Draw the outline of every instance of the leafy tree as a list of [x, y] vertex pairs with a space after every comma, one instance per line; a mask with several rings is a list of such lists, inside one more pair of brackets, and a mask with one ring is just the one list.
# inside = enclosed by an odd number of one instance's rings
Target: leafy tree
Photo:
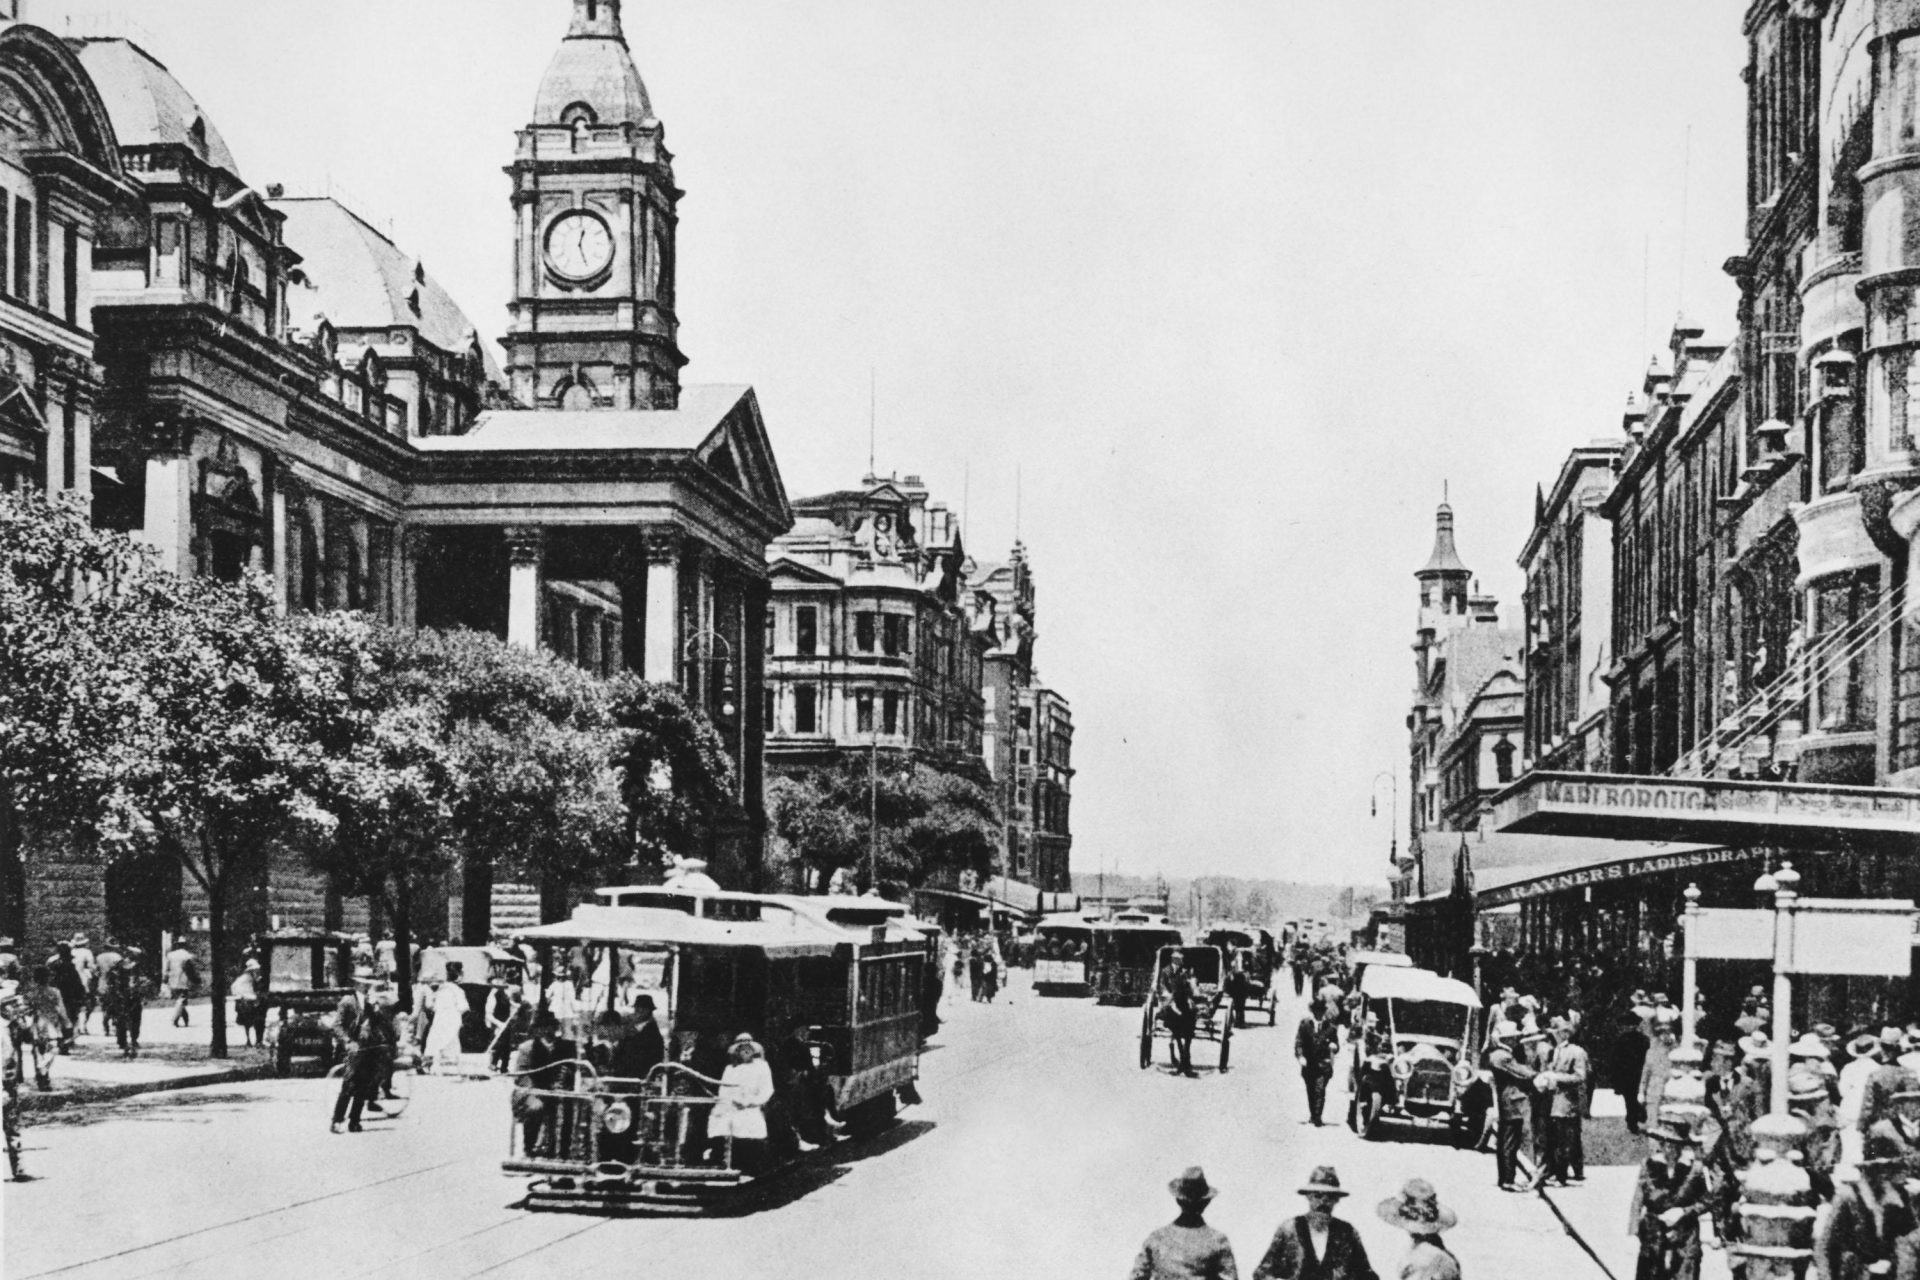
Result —
[[774, 829], [800, 864], [809, 888], [824, 889], [836, 871], [852, 869], [865, 888], [873, 888], [867, 866], [874, 814], [877, 809], [879, 879], [911, 889], [937, 880], [991, 874], [999, 848], [1000, 818], [991, 794], [976, 778], [916, 761], [906, 766], [881, 761], [876, 774], [866, 756], [849, 756], [835, 763], [799, 770], [775, 780], [769, 787], [769, 813]]
[[734, 792], [736, 781], [732, 763], [716, 730], [704, 715], [690, 707], [677, 687], [623, 677], [613, 685], [612, 718], [621, 735], [613, 760], [619, 772], [619, 793], [627, 809], [628, 844], [636, 861], [661, 868], [670, 856], [709, 855], [714, 833], [742, 815]]

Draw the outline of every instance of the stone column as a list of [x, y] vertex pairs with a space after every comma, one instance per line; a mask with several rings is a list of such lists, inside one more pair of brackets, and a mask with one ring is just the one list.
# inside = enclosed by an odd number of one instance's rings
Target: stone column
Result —
[[678, 530], [669, 528], [647, 530], [646, 548], [645, 636], [643, 678], [651, 682], [675, 684], [679, 682], [678, 663], [681, 640], [679, 569], [683, 540]]
[[504, 531], [509, 565], [507, 639], [509, 644], [530, 650], [539, 648], [541, 576], [544, 547], [543, 530], [537, 527], [509, 527]]
[[576, 659], [580, 666], [598, 676], [602, 671], [601, 630], [602, 613], [596, 608], [582, 608], [576, 614], [574, 620], [576, 628]]
[[276, 475], [271, 485], [269, 508], [270, 566], [276, 585], [274, 594], [275, 612], [283, 616], [287, 613], [290, 594], [296, 587], [290, 571], [287, 550], [287, 509], [285, 485]]
[[396, 625], [412, 628], [419, 625], [416, 582], [417, 568], [424, 551], [429, 532], [416, 526], [403, 527], [400, 540], [401, 550], [396, 568]]
[[155, 548], [161, 565], [172, 572], [186, 574], [194, 572], [192, 516], [191, 512], [192, 480], [190, 460], [193, 426], [177, 418], [154, 423], [142, 433], [147, 452], [143, 522], [136, 539]]

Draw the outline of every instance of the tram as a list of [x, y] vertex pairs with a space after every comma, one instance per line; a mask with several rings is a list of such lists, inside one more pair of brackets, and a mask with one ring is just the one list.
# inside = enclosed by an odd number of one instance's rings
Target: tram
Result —
[[1095, 928], [1101, 923], [1101, 917], [1092, 913], [1065, 912], [1047, 916], [1036, 926], [1034, 948], [1034, 993], [1039, 996], [1087, 996], [1091, 991], [1089, 968]]
[[[915, 1103], [928, 946], [924, 938], [886, 938], [883, 926], [861, 935], [754, 894], [692, 895], [694, 907], [584, 905], [567, 921], [522, 930], [517, 937], [534, 948], [546, 973], [556, 952], [585, 958], [592, 1009], [581, 1039], [562, 1040], [566, 1057], [547, 1064], [548, 1086], [517, 1080], [506, 1172], [528, 1176], [526, 1206], [633, 1210], [667, 1206], [707, 1208], [791, 1165], [801, 1154], [793, 1131], [808, 1109], [836, 1116], [856, 1134], [878, 1131], [894, 1121], [899, 1105]], [[708, 1141], [708, 1121], [721, 1097], [728, 1052], [744, 1034], [762, 1047], [774, 1078], [774, 1096], [761, 1108], [766, 1139], [745, 1141], [732, 1132]], [[628, 1018], [641, 994], [665, 1006], [668, 1059], [641, 1079], [611, 1079], [594, 1069], [605, 1048], [592, 1042], [604, 1011]], [[726, 919], [704, 911], [716, 903]]]
[[1179, 946], [1185, 942], [1181, 931], [1153, 914], [1132, 909], [1117, 913], [1112, 920], [1096, 924], [1093, 929], [1089, 981], [1098, 1003], [1136, 1006], [1147, 1002], [1159, 949], [1164, 946]]

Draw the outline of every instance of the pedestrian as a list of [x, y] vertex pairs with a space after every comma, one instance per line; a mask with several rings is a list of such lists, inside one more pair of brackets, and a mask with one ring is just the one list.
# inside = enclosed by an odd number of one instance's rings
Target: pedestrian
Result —
[[32, 969], [30, 982], [21, 989], [31, 1035], [27, 1045], [33, 1053], [35, 1087], [42, 1092], [50, 1092], [52, 1071], [60, 1053], [71, 1044], [71, 1028], [64, 999], [51, 982], [48, 966], [40, 965]]
[[15, 1182], [29, 1181], [22, 1164], [22, 1143], [19, 1122], [19, 1091], [23, 1078], [22, 1050], [24, 1010], [16, 982], [11, 979], [0, 979], [0, 1132], [3, 1136], [9, 1164], [9, 1179]]
[[74, 1016], [76, 1034], [88, 1034], [88, 1023], [97, 1004], [99, 992], [97, 958], [91, 947], [89, 935], [77, 932], [70, 943], [72, 957], [81, 981], [81, 999]]
[[1897, 1242], [1920, 1227], [1901, 1184], [1904, 1165], [1910, 1151], [1891, 1123], [1878, 1122], [1864, 1138], [1861, 1156], [1855, 1163], [1860, 1178], [1842, 1185], [1821, 1222], [1815, 1244], [1815, 1259], [1825, 1280], [1863, 1280], [1892, 1273]]
[[1895, 1119], [1899, 1113], [1895, 1101], [1903, 1094], [1920, 1093], [1920, 1077], [1903, 1060], [1905, 1037], [1899, 1028], [1887, 1025], [1880, 1033], [1882, 1066], [1869, 1076], [1862, 1096], [1858, 1126], [1863, 1135], [1881, 1121]]
[[0, 981], [11, 981], [17, 984], [21, 977], [20, 963], [15, 940], [10, 936], [0, 936]]
[[1295, 1055], [1307, 1092], [1310, 1124], [1322, 1127], [1327, 1087], [1333, 1075], [1339, 1048], [1339, 1031], [1332, 1002], [1320, 1002], [1313, 1006], [1299, 1024], [1296, 1034]]
[[1496, 1176], [1499, 1189], [1512, 1192], [1525, 1190], [1519, 1179], [1519, 1155], [1532, 1113], [1533, 1083], [1536, 1073], [1520, 1052], [1521, 1029], [1512, 1021], [1501, 1021], [1493, 1033], [1494, 1046], [1486, 1061], [1493, 1076], [1493, 1086], [1498, 1114], [1496, 1144]]
[[65, 941], [58, 943], [47, 967], [52, 985], [59, 995], [64, 1015], [64, 1031], [59, 1047], [63, 1053], [72, 1049], [77, 1023], [86, 1002], [84, 981], [74, 958], [71, 944]]
[[1789, 1070], [1787, 1084], [1789, 1113], [1800, 1119], [1808, 1130], [1801, 1144], [1802, 1162], [1814, 1190], [1822, 1201], [1831, 1200], [1834, 1187], [1834, 1173], [1840, 1162], [1842, 1148], [1836, 1111], [1825, 1081], [1816, 1070], [1803, 1064]]
[[520, 985], [514, 984], [506, 988], [506, 1009], [492, 1020], [488, 1062], [496, 1073], [504, 1073], [515, 1047], [530, 1033], [534, 1007], [526, 999], [524, 991]]
[[165, 960], [165, 980], [174, 1003], [172, 1025], [176, 1027], [190, 1026], [188, 1000], [199, 980], [197, 963], [192, 953], [181, 938], [167, 954]]
[[1549, 1100], [1547, 1122], [1548, 1131], [1547, 1160], [1540, 1168], [1540, 1180], [1551, 1178], [1562, 1186], [1584, 1184], [1584, 1149], [1582, 1127], [1582, 1098], [1591, 1069], [1586, 1050], [1572, 1040], [1573, 1026], [1567, 1018], [1554, 1018], [1549, 1028], [1554, 1044], [1547, 1071], [1536, 1077], [1536, 1085], [1543, 1079]]
[[969, 948], [968, 961], [968, 974], [970, 995], [973, 1002], [981, 1002], [984, 997], [985, 982], [984, 978], [985, 958], [980, 943], [976, 940]]
[[445, 978], [432, 981], [429, 1008], [431, 1019], [423, 1050], [429, 1069], [450, 1073], [457, 1072], [460, 1066], [462, 1028], [470, 1007], [468, 996], [460, 984], [465, 969], [459, 961], [448, 961], [445, 966]]
[[1865, 1126], [1862, 1117], [1869, 1082], [1883, 1067], [1880, 1039], [1872, 1033], [1862, 1033], [1849, 1040], [1847, 1051], [1851, 1060], [1840, 1072], [1838, 1080], [1839, 1095], [1835, 1116], [1840, 1125], [1841, 1162], [1848, 1165], [1856, 1164], [1861, 1155]]
[[391, 983], [396, 980], [398, 971], [397, 952], [397, 944], [387, 932], [383, 931], [374, 947], [374, 964], [375, 972], [383, 982]]
[[1660, 1104], [1671, 1074], [1670, 1056], [1677, 1043], [1676, 1023], [1670, 1019], [1662, 1019], [1657, 1013], [1652, 1022], [1653, 1032], [1638, 1085], [1639, 1114], [1644, 1117], [1658, 1117]]
[[1159, 990], [1160, 1002], [1159, 1017], [1168, 1030], [1170, 1065], [1176, 1074], [1188, 1077], [1198, 1077], [1192, 1066], [1191, 1047], [1196, 1024], [1195, 990], [1191, 977], [1185, 969], [1182, 953], [1175, 947], [1167, 953], [1165, 967], [1161, 970]]
[[1237, 1264], [1228, 1237], [1206, 1224], [1203, 1214], [1218, 1190], [1210, 1186], [1201, 1167], [1194, 1165], [1168, 1184], [1180, 1212], [1171, 1224], [1155, 1229], [1146, 1239], [1129, 1274], [1129, 1280], [1238, 1280]]
[[1710, 1207], [1705, 1171], [1697, 1158], [1691, 1132], [1662, 1119], [1648, 1126], [1647, 1135], [1656, 1145], [1643, 1164], [1629, 1216], [1629, 1231], [1639, 1239], [1639, 1249], [1635, 1280], [1698, 1280], [1702, 1254], [1699, 1219]]
[[1236, 949], [1232, 953], [1226, 986], [1231, 1004], [1231, 1021], [1234, 1028], [1239, 1029], [1246, 1027], [1245, 1009], [1249, 983], [1246, 965], [1252, 952]]
[[264, 1044], [265, 1013], [258, 989], [261, 970], [259, 960], [251, 959], [245, 961], [242, 971], [232, 982], [229, 993], [233, 1001], [235, 1023], [243, 1032], [243, 1043], [251, 1045]]
[[1646, 1111], [1640, 1095], [1640, 1084], [1650, 1042], [1642, 1018], [1631, 1008], [1624, 1013], [1607, 1049], [1605, 1062], [1607, 1087], [1619, 1094], [1625, 1104], [1626, 1126], [1629, 1133], [1638, 1134], [1646, 1121]]
[[1306, 1213], [1282, 1221], [1253, 1275], [1253, 1280], [1378, 1280], [1358, 1233], [1351, 1224], [1333, 1215], [1341, 1199], [1350, 1194], [1343, 1190], [1336, 1170], [1331, 1166], [1316, 1167], [1305, 1185], [1298, 1189], [1309, 1205]]
[[128, 944], [121, 959], [106, 975], [107, 984], [105, 1006], [112, 1019], [117, 1044], [123, 1058], [130, 1060], [138, 1057], [145, 1003], [153, 991], [151, 981], [139, 966], [144, 952], [136, 945]]
[[1457, 1259], [1445, 1245], [1441, 1233], [1457, 1224], [1457, 1214], [1439, 1202], [1436, 1189], [1425, 1179], [1408, 1180], [1399, 1194], [1380, 1203], [1377, 1211], [1382, 1220], [1408, 1233], [1411, 1238], [1409, 1251], [1395, 1274], [1402, 1280], [1461, 1280], [1461, 1271]]
[[382, 1030], [375, 1022], [372, 1005], [360, 986], [356, 987], [341, 998], [335, 1010], [334, 1036], [343, 1053], [343, 1067], [340, 1086], [333, 1106], [330, 1132], [339, 1134], [344, 1120], [348, 1132], [362, 1132], [361, 1116], [364, 1110], [381, 1111], [377, 1101], [370, 1100], [379, 1080], [379, 1053], [382, 1042]]

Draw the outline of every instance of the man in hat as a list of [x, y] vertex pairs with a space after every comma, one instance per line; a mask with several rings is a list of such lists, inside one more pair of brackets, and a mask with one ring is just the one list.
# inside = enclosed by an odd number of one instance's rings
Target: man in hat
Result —
[[1880, 1039], [1875, 1033], [1861, 1032], [1850, 1039], [1847, 1045], [1849, 1061], [1839, 1074], [1836, 1117], [1841, 1127], [1842, 1161], [1850, 1165], [1859, 1159], [1864, 1128], [1861, 1119], [1868, 1082], [1882, 1067]]
[[1606, 1085], [1622, 1098], [1625, 1106], [1627, 1130], [1631, 1133], [1639, 1133], [1646, 1119], [1645, 1109], [1640, 1100], [1639, 1086], [1650, 1043], [1642, 1018], [1631, 1008], [1623, 1014], [1605, 1054]]
[[1377, 1280], [1360, 1237], [1351, 1224], [1334, 1216], [1334, 1210], [1346, 1194], [1333, 1166], [1319, 1166], [1300, 1190], [1308, 1205], [1307, 1212], [1282, 1222], [1253, 1274], [1253, 1280]]
[[1549, 1028], [1554, 1044], [1548, 1068], [1536, 1076], [1536, 1085], [1548, 1093], [1547, 1158], [1540, 1171], [1541, 1179], [1551, 1178], [1563, 1186], [1584, 1182], [1584, 1149], [1582, 1127], [1582, 1098], [1591, 1069], [1587, 1051], [1572, 1040], [1573, 1025], [1567, 1018], [1553, 1018]]
[[546, 1100], [533, 1091], [563, 1091], [571, 1087], [573, 1068], [565, 1064], [577, 1057], [575, 1044], [560, 1037], [560, 1023], [550, 1009], [541, 1009], [532, 1018], [532, 1036], [515, 1050], [510, 1072], [516, 1079], [511, 1111], [522, 1123], [522, 1155], [530, 1156], [540, 1155], [540, 1145], [551, 1110]]
[[1920, 1078], [1901, 1060], [1904, 1049], [1904, 1035], [1898, 1027], [1886, 1026], [1880, 1032], [1881, 1064], [1868, 1078], [1863, 1092], [1857, 1126], [1864, 1136], [1880, 1121], [1892, 1118], [1896, 1113], [1895, 1099], [1902, 1094], [1920, 1092]]
[[1520, 1030], [1512, 1021], [1501, 1021], [1493, 1033], [1494, 1044], [1486, 1062], [1492, 1073], [1498, 1113], [1496, 1148], [1497, 1183], [1501, 1190], [1518, 1192], [1518, 1157], [1532, 1111], [1533, 1082], [1536, 1072], [1520, 1053]]
[[637, 996], [620, 1038], [614, 1046], [608, 1074], [621, 1080], [644, 1080], [654, 1067], [665, 1061], [666, 1053], [664, 1039], [656, 1020], [655, 999], [644, 993]]
[[1333, 1002], [1317, 1002], [1301, 1021], [1296, 1033], [1295, 1055], [1307, 1091], [1310, 1122], [1316, 1127], [1322, 1125], [1327, 1086], [1333, 1075], [1339, 1044], [1339, 1032]]
[[166, 954], [164, 969], [166, 984], [174, 1003], [172, 1025], [179, 1028], [189, 1025], [188, 1001], [199, 980], [197, 962], [183, 938], [176, 941], [174, 947]]
[[331, 1132], [339, 1133], [344, 1120], [349, 1132], [360, 1132], [362, 1112], [370, 1110], [379, 1115], [383, 1110], [374, 1099], [382, 1074], [382, 1052], [390, 1054], [398, 1035], [389, 1017], [383, 1022], [363, 986], [370, 980], [370, 973], [363, 978], [356, 974], [356, 987], [341, 999], [336, 1009], [334, 1036], [344, 1052], [344, 1070], [332, 1113]]
[[1409, 1253], [1394, 1273], [1401, 1280], [1462, 1280], [1457, 1260], [1444, 1243], [1441, 1233], [1457, 1224], [1457, 1217], [1453, 1211], [1440, 1203], [1435, 1188], [1425, 1179], [1408, 1180], [1397, 1196], [1381, 1202], [1376, 1209], [1381, 1219], [1412, 1236]]
[[1130, 1271], [1128, 1280], [1238, 1280], [1237, 1266], [1228, 1237], [1205, 1223], [1204, 1210], [1217, 1193], [1208, 1183], [1201, 1167], [1190, 1167], [1168, 1184], [1180, 1211], [1173, 1223], [1156, 1229], [1147, 1238]]
[[259, 960], [249, 958], [244, 963], [241, 973], [232, 980], [229, 993], [232, 1003], [234, 1023], [241, 1029], [245, 1044], [264, 1044], [265, 1010], [259, 994], [258, 986], [261, 976], [261, 966]]
[[1815, 1256], [1824, 1280], [1859, 1280], [1891, 1274], [1898, 1241], [1916, 1230], [1916, 1218], [1901, 1184], [1901, 1173], [1909, 1150], [1892, 1126], [1882, 1121], [1865, 1136], [1862, 1156], [1856, 1163], [1860, 1179], [1842, 1185], [1821, 1224], [1815, 1243]]
[[1176, 947], [1169, 955], [1166, 966], [1161, 972], [1159, 994], [1161, 1001], [1160, 1016], [1168, 1031], [1170, 1064], [1176, 1073], [1188, 1077], [1197, 1077], [1192, 1065], [1192, 1044], [1196, 1023], [1196, 991], [1191, 975], [1186, 971], [1181, 953]]
[[1839, 1163], [1841, 1154], [1840, 1128], [1826, 1083], [1816, 1070], [1803, 1064], [1788, 1071], [1788, 1112], [1802, 1121], [1808, 1129], [1801, 1146], [1804, 1167], [1814, 1190], [1821, 1200], [1829, 1200], [1833, 1192], [1833, 1174]]
[[1646, 1132], [1655, 1145], [1643, 1165], [1630, 1214], [1629, 1231], [1640, 1240], [1636, 1280], [1697, 1280], [1702, 1256], [1699, 1218], [1710, 1210], [1710, 1195], [1704, 1167], [1697, 1158], [1692, 1133], [1662, 1118], [1649, 1126]]
[[1670, 1056], [1677, 1043], [1677, 1022], [1656, 1016], [1652, 1023], [1653, 1034], [1643, 1066], [1637, 1094], [1641, 1116], [1658, 1117], [1661, 1100], [1671, 1073]]

